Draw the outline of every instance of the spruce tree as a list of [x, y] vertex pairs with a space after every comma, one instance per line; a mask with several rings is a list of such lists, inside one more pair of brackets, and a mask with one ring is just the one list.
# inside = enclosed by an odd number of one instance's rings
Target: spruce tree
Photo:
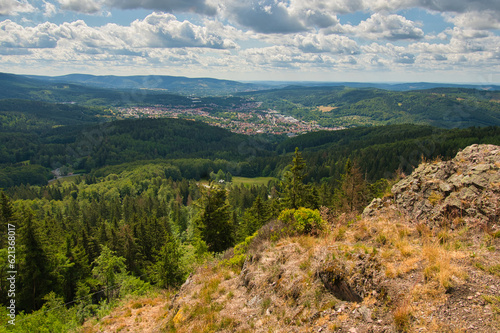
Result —
[[285, 173], [285, 179], [282, 185], [283, 189], [282, 197], [283, 201], [282, 202], [283, 208], [290, 208], [297, 209], [300, 207], [310, 206], [311, 196], [310, 187], [303, 182], [306, 175], [306, 163], [297, 147], [289, 171]]
[[367, 183], [364, 179], [360, 169], [357, 164], [358, 163], [352, 162], [348, 157], [345, 167], [345, 173], [341, 175], [340, 201], [343, 211], [355, 212], [360, 211], [367, 204], [368, 194], [368, 190]]
[[166, 239], [158, 257], [156, 265], [157, 279], [162, 287], [174, 287], [179, 285], [183, 282], [184, 276], [184, 271], [182, 267], [182, 254], [178, 243], [171, 233], [167, 233]]
[[221, 252], [232, 246], [234, 241], [233, 236], [233, 226], [229, 204], [227, 202], [227, 194], [225, 190], [217, 186], [212, 185], [204, 196], [203, 202], [202, 212], [200, 216], [199, 226], [202, 238], [205, 242], [210, 252]]
[[257, 196], [251, 208], [250, 208], [245, 212], [242, 223], [241, 222], [239, 233], [238, 231], [239, 240], [244, 240], [246, 237], [251, 235], [261, 228], [271, 217], [270, 210], [267, 203], [262, 200], [260, 196]]
[[19, 266], [19, 278], [20, 282], [19, 293], [19, 308], [29, 312], [39, 309], [43, 303], [43, 296], [49, 292], [52, 283], [48, 258], [37, 235], [33, 221], [34, 216], [31, 210], [23, 211], [22, 228], [20, 231], [20, 242], [22, 254]]

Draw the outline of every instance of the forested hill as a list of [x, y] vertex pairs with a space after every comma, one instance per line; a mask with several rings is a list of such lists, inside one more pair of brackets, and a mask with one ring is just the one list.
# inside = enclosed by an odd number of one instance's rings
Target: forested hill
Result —
[[291, 86], [287, 88], [256, 92], [242, 93], [240, 96], [263, 102], [262, 109], [274, 109], [297, 118], [308, 121], [314, 120], [323, 126], [342, 126], [347, 127], [356, 126], [398, 124], [409, 123], [434, 126], [445, 128], [463, 128], [473, 126], [481, 126], [500, 125], [500, 91], [488, 91], [460, 88], [438, 88], [425, 90], [407, 91], [390, 91], [372, 88], [326, 87], [305, 87]]
[[[496, 126], [477, 128], [455, 129], [447, 130], [428, 126], [408, 125], [387, 125], [389, 126], [355, 128], [341, 131], [309, 133], [298, 137], [288, 139], [278, 145], [278, 151], [291, 153], [297, 146], [303, 152], [303, 156], [310, 166], [307, 181], [327, 181], [334, 182], [338, 180], [348, 159], [357, 161], [366, 179], [373, 182], [379, 179], [391, 177], [396, 170], [409, 174], [423, 160], [440, 158], [445, 159], [451, 158], [461, 149], [475, 143], [487, 143], [500, 145], [500, 127]], [[282, 161], [275, 168], [279, 169], [285, 166]]]
[[53, 77], [41, 76], [28, 76], [28, 78], [32, 78], [54, 83], [70, 83], [109, 89], [141, 89], [154, 90], [178, 94], [202, 96], [208, 96], [225, 95], [238, 92], [247, 91], [254, 91], [268, 87], [262, 84], [243, 83], [235, 81], [210, 78], [191, 78], [179, 76], [148, 75], [134, 76], [118, 76], [108, 75], [102, 76], [75, 74]]
[[83, 105], [94, 106], [96, 105], [105, 106], [152, 104], [175, 105], [191, 105], [191, 99], [187, 97], [169, 93], [148, 92], [139, 90], [124, 89], [122, 90], [93, 87], [68, 83], [61, 83], [45, 81], [11, 74], [0, 73], [0, 99], [25, 99], [55, 103], [77, 103]]
[[4, 133], [9, 132], [29, 132], [45, 130], [58, 126], [62, 126], [88, 124], [104, 121], [113, 114], [103, 107], [90, 106], [88, 107], [78, 105], [66, 104], [56, 104], [44, 102], [18, 99], [0, 99], [0, 132]]
[[[112, 89], [43, 80], [9, 74], [0, 74], [0, 98], [27, 99], [55, 103], [75, 103], [80, 105], [109, 107], [120, 106], [158, 106], [170, 108], [201, 108], [210, 113], [218, 112], [225, 122], [232, 121], [230, 112], [242, 113], [255, 112], [261, 116], [274, 110], [283, 115], [291, 116], [308, 124], [314, 121], [322, 127], [347, 127], [398, 124], [410, 124], [428, 125], [444, 128], [464, 128], [472, 126], [500, 126], [500, 91], [490, 91], [462, 88], [437, 88], [425, 90], [403, 91], [392, 91], [373, 88], [355, 88], [339, 86], [316, 87], [291, 86], [286, 88], [240, 93], [233, 97], [191, 97], [173, 94], [168, 91], [162, 90], [122, 88], [128, 85], [119, 85], [122, 89]], [[258, 122], [254, 116], [250, 122]]]
[[143, 119], [106, 122], [90, 126], [86, 125], [63, 126], [37, 131], [0, 132], [0, 188], [23, 184], [44, 184], [51, 175], [47, 171], [65, 166], [72, 170], [86, 173], [107, 165], [114, 165], [137, 161], [157, 159], [182, 159], [189, 162], [178, 162], [183, 165], [183, 176], [189, 178], [199, 178], [207, 175], [214, 166], [205, 164], [208, 160], [199, 163], [191, 159], [208, 159], [212, 161], [221, 160], [226, 167], [230, 161], [241, 162], [252, 156], [266, 156], [273, 154], [274, 148], [272, 140], [262, 141], [199, 122], [169, 118], [167, 119]]

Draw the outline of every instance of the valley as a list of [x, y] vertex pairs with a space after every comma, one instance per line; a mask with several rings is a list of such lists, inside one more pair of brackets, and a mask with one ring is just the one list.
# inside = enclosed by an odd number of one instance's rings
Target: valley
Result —
[[[0, 307], [0, 332], [268, 332], [270, 323], [280, 332], [410, 332], [443, 328], [448, 332], [473, 329], [487, 333], [497, 331], [500, 305], [497, 287], [499, 276], [498, 179], [500, 134], [500, 92], [458, 87], [436, 87], [425, 90], [383, 90], [378, 87], [326, 86], [261, 86], [212, 81], [200, 80], [204, 92], [218, 91], [218, 96], [188, 92], [184, 79], [179, 94], [170, 93], [175, 87], [131, 87], [143, 78], [108, 78], [99, 86], [93, 77], [78, 76], [85, 84], [39, 77], [2, 74], [0, 82], [0, 150], [0, 227], [16, 226], [16, 321], [9, 327], [7, 306]], [[0, 239], [0, 280], [6, 282], [9, 239]], [[0, 293], [3, 306], [11, 302], [6, 294]], [[461, 315], [454, 321], [451, 310]]]

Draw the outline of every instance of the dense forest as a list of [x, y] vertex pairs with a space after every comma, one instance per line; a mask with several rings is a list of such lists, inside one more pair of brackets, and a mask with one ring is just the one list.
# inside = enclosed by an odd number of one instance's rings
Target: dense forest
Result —
[[243, 93], [238, 94], [264, 103], [260, 106], [264, 109], [275, 109], [303, 120], [309, 121], [313, 120], [324, 126], [364, 126], [412, 123], [447, 128], [462, 128], [474, 126], [500, 125], [500, 119], [499, 108], [500, 92], [458, 88], [438, 88], [425, 90], [407, 91], [390, 91], [372, 88], [324, 87], [291, 87], [274, 90]]

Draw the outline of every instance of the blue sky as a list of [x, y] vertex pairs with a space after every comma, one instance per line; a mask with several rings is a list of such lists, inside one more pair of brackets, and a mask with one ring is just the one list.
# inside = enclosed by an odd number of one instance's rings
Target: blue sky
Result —
[[125, 75], [176, 75], [241, 80], [286, 80], [400, 82], [406, 81], [500, 83], [500, 1], [466, 0], [171, 0], [0, 0], [0, 71], [22, 74], [59, 75], [74, 73]]

